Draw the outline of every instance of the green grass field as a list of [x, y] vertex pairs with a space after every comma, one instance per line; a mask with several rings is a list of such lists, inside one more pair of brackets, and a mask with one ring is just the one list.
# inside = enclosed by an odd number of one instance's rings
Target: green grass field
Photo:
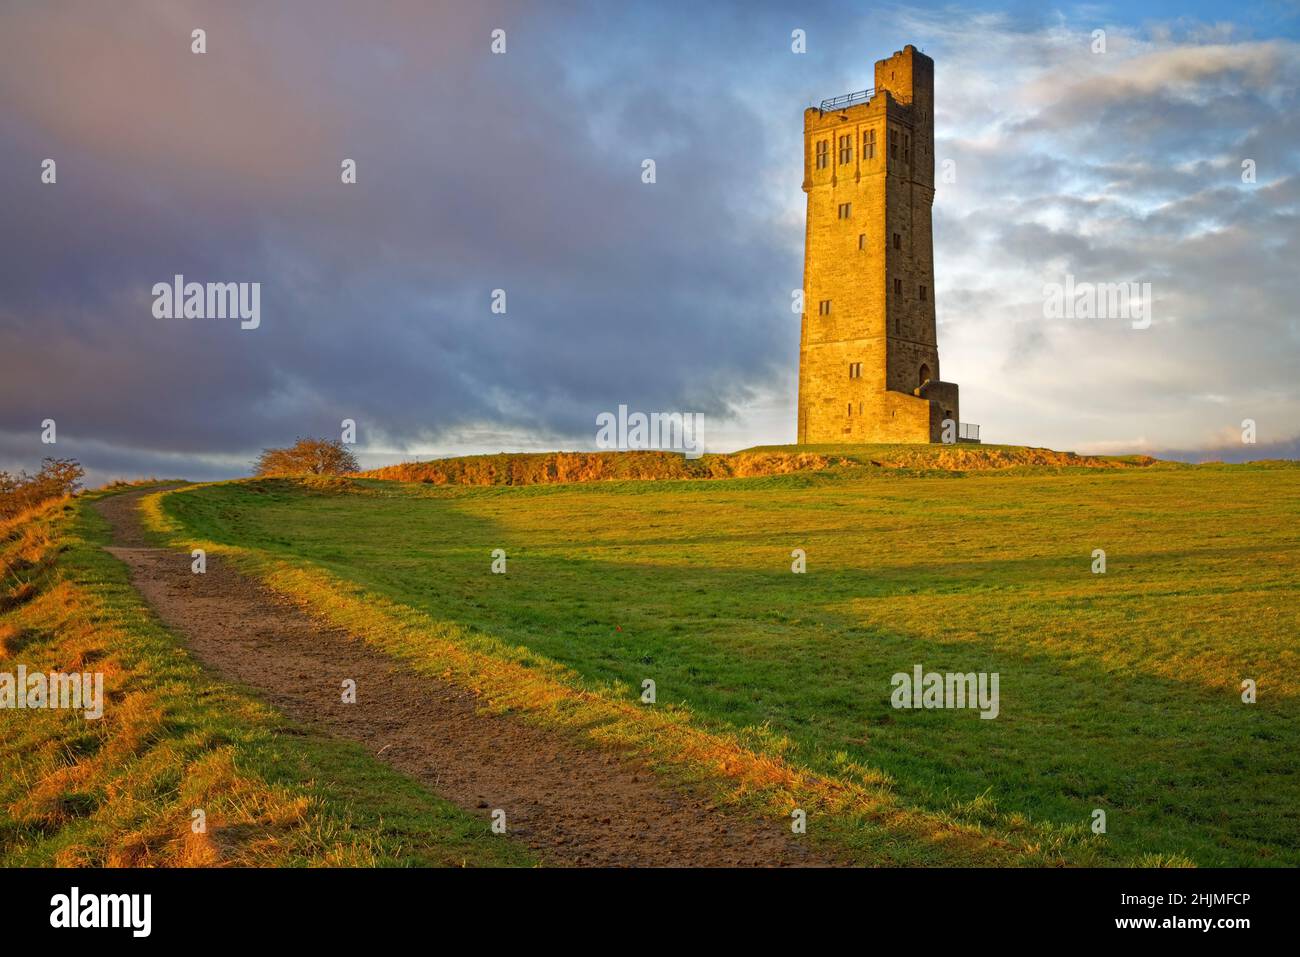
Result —
[[[47, 504], [30, 515], [0, 525], [0, 671], [92, 670], [104, 673], [108, 706], [99, 721], [58, 709], [0, 710], [0, 866], [530, 866], [536, 861], [525, 848], [491, 834], [480, 819], [382, 764], [362, 747], [295, 725], [254, 697], [208, 673], [185, 653], [183, 644], [159, 622], [130, 583], [126, 567], [101, 548], [110, 540], [106, 522], [92, 507], [95, 494]], [[201, 834], [192, 825], [195, 808], [207, 815]]]
[[[1287, 464], [1107, 469], [1048, 468], [962, 473], [853, 468], [744, 479], [469, 488], [362, 480], [331, 490], [279, 480], [206, 486], [166, 496], [163, 510], [195, 538], [254, 549], [349, 580], [373, 594], [572, 667], [591, 689], [635, 701], [644, 678], [656, 681], [659, 704], [681, 706], [704, 729], [730, 731], [823, 775], [886, 775], [902, 804], [979, 825], [1087, 831], [1094, 808], [1107, 812], [1107, 860], [1218, 865], [1300, 864], [1300, 655], [1296, 648], [1300, 567], [1300, 468]], [[918, 664], [927, 670], [1000, 673], [1001, 715], [982, 721], [975, 711], [893, 709], [890, 678]], [[1243, 704], [1239, 685], [1246, 677], [1258, 682], [1259, 702]], [[491, 551], [507, 551], [508, 574], [490, 574]], [[807, 573], [791, 574], [794, 548], [806, 550]], [[1092, 551], [1105, 549], [1107, 573], [1092, 574]]]

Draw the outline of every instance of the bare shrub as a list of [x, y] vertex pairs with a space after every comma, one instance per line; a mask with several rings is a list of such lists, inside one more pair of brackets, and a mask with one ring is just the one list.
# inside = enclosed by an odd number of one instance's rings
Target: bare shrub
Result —
[[49, 500], [73, 494], [81, 488], [80, 480], [85, 474], [79, 463], [71, 459], [44, 458], [40, 471], [31, 476], [24, 471], [16, 474], [0, 471], [0, 519], [9, 518]]
[[306, 475], [342, 475], [358, 472], [360, 468], [355, 456], [338, 440], [310, 439], [299, 438], [292, 447], [264, 449], [254, 464], [255, 474], [259, 476], [276, 477]]

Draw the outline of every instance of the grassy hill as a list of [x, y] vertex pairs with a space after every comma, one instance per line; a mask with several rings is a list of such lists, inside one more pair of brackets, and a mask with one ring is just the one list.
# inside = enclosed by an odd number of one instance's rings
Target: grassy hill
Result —
[[[901, 834], [945, 823], [986, 833], [1022, 862], [1300, 864], [1300, 824], [1294, 805], [1300, 736], [1298, 622], [1300, 470], [1294, 463], [1189, 466], [995, 446], [763, 448], [694, 461], [647, 452], [481, 457], [397, 466], [348, 480], [229, 482], [168, 494], [155, 504], [155, 523], [176, 542], [223, 546], [281, 590], [296, 591], [319, 614], [345, 619], [374, 640], [537, 718], [663, 756], [696, 731], [815, 777], [827, 794], [842, 785], [888, 796]], [[890, 704], [891, 676], [920, 664], [927, 670], [1000, 673], [1002, 710], [994, 721], [967, 710], [895, 710]], [[829, 798], [811, 830], [875, 860], [942, 862], [956, 857], [896, 847]], [[655, 681], [662, 726], [634, 724], [645, 679]], [[531, 675], [551, 683], [531, 697], [510, 690]], [[1244, 705], [1239, 686], [1246, 677], [1258, 682], [1259, 702]], [[733, 756], [717, 754], [709, 773], [732, 774]], [[1106, 835], [1087, 829], [1096, 808], [1107, 812]], [[507, 574], [491, 574], [491, 552], [508, 554]], [[807, 573], [790, 571], [795, 548], [807, 553]], [[1106, 574], [1091, 572], [1095, 548], [1106, 551]]]
[[[67, 710], [0, 708], [0, 866], [217, 866], [530, 865], [527, 851], [487, 833], [478, 819], [390, 769], [360, 747], [293, 725], [259, 700], [208, 673], [190, 658], [178, 638], [162, 626], [129, 582], [126, 568], [100, 547], [108, 542], [108, 527], [91, 505], [102, 493], [55, 501], [0, 523], [0, 673], [101, 672], [108, 704], [97, 721]], [[202, 831], [191, 826], [196, 808], [207, 815]]]

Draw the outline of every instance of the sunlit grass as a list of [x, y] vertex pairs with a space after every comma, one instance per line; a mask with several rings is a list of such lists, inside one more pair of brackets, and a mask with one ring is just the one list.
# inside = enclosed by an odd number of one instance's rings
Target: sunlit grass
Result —
[[[255, 699], [205, 673], [159, 623], [129, 583], [126, 568], [99, 547], [108, 540], [106, 524], [85, 499], [54, 504], [0, 527], [0, 670], [103, 672], [108, 702], [101, 720], [86, 720], [79, 711], [0, 709], [0, 865], [11, 866], [431, 865], [472, 866], [532, 863], [528, 853], [490, 833], [484, 821], [463, 812], [374, 760], [364, 749], [298, 728]], [[194, 810], [205, 812], [204, 828], [194, 828]]]
[[[466, 489], [353, 482], [340, 495], [281, 483], [218, 486], [167, 496], [162, 508], [197, 537], [246, 547], [356, 583], [358, 596], [381, 598], [443, 628], [446, 645], [489, 639], [497, 647], [519, 647], [568, 669], [576, 685], [634, 705], [644, 677], [656, 681], [661, 709], [675, 705], [694, 727], [823, 777], [888, 790], [902, 810], [1005, 834], [1071, 835], [1057, 850], [1071, 859], [1190, 860], [1202, 864], [1300, 863], [1297, 787], [1296, 522], [1300, 499], [1296, 468], [1260, 466], [1151, 468], [909, 476], [886, 470], [843, 470], [752, 479]], [[890, 675], [919, 663], [932, 670], [995, 671], [1001, 674], [1002, 716], [986, 722], [970, 711], [895, 711], [889, 705]], [[1097, 807], [1107, 811], [1108, 834], [1094, 841], [1080, 838]], [[430, 654], [412, 630], [391, 647], [408, 655]], [[1259, 682], [1260, 702], [1243, 705], [1238, 685], [1249, 676]], [[490, 551], [507, 550], [509, 574], [490, 575]], [[808, 574], [790, 574], [790, 551], [807, 550]], [[1107, 574], [1090, 573], [1095, 547], [1107, 551]]]

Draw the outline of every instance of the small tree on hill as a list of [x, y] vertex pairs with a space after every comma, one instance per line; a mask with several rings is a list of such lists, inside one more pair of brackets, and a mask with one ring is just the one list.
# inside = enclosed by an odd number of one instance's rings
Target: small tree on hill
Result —
[[15, 475], [0, 471], [0, 518], [8, 518], [45, 501], [73, 494], [81, 488], [80, 480], [85, 474], [79, 463], [71, 459], [45, 458], [39, 472], [32, 476], [23, 471]]
[[359, 471], [360, 467], [354, 455], [338, 440], [310, 439], [299, 438], [292, 447], [264, 449], [254, 464], [255, 474], [259, 476], [340, 475]]

